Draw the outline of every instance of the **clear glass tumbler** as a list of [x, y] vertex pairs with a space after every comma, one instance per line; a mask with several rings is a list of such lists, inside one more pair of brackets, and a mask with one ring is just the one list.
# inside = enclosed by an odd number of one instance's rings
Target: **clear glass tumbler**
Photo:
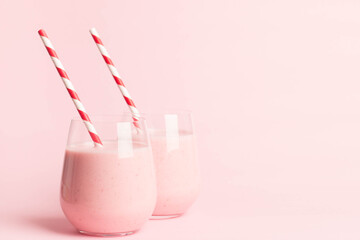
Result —
[[70, 127], [64, 162], [61, 184], [61, 206], [67, 218], [78, 231], [85, 234], [99, 236], [110, 236], [129, 235], [139, 230], [152, 214], [156, 203], [156, 181], [152, 153], [147, 130], [144, 120], [140, 119], [139, 124], [142, 131], [137, 131], [132, 122], [131, 116], [102, 116], [93, 118], [93, 123], [104, 145], [103, 147], [94, 147], [83, 124], [82, 120], [72, 120]]
[[157, 203], [151, 219], [165, 219], [179, 216], [186, 212], [189, 207], [193, 204], [197, 197], [200, 189], [200, 181], [199, 166], [197, 156], [195, 139], [192, 120], [191, 113], [186, 111], [174, 111], [176, 112], [163, 114], [147, 113], [142, 114], [149, 126], [149, 133], [152, 147], [157, 179]]

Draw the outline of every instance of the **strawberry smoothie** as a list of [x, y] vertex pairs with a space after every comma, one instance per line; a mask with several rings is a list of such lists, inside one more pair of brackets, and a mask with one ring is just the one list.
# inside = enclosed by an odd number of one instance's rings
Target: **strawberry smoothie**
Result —
[[183, 214], [193, 203], [196, 199], [199, 192], [200, 184], [200, 178], [198, 164], [195, 147], [195, 138], [192, 133], [181, 131], [174, 135], [169, 134], [162, 131], [156, 131], [158, 130], [150, 132], [150, 138], [153, 151], [154, 161], [156, 170], [157, 184], [157, 203], [153, 215], [155, 219], [162, 218], [174, 217]]
[[146, 222], [153, 212], [156, 200], [156, 183], [151, 152], [151, 148], [138, 144], [132, 144], [131, 148], [121, 152], [116, 141], [111, 142], [104, 142], [104, 148], [94, 148], [92, 143], [87, 143], [72, 145], [68, 146], [66, 150], [63, 173], [61, 184], [61, 205], [64, 212], [69, 221], [81, 232], [96, 235], [105, 235], [130, 234], [137, 231]]

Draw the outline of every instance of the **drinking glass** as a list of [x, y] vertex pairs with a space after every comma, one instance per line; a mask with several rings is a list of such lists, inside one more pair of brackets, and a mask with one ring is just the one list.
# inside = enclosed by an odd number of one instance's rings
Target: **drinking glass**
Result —
[[103, 143], [103, 147], [95, 147], [89, 136], [87, 131], [83, 124], [82, 120], [72, 120], [70, 127], [64, 162], [61, 184], [61, 206], [65, 215], [72, 225], [81, 233], [98, 236], [110, 236], [129, 235], [139, 230], [152, 214], [156, 201], [156, 181], [152, 153], [149, 141], [148, 131], [143, 118], [138, 121], [141, 130], [137, 130], [133, 124], [131, 116], [101, 116], [93, 118], [93, 123]]
[[185, 213], [194, 202], [198, 195], [200, 187], [200, 178], [195, 139], [191, 114], [189, 111], [175, 111], [167, 113], [144, 113], [140, 115], [146, 119], [149, 127], [150, 140], [152, 147], [155, 166], [157, 183], [157, 199], [156, 206], [151, 219], [164, 219], [177, 217]]

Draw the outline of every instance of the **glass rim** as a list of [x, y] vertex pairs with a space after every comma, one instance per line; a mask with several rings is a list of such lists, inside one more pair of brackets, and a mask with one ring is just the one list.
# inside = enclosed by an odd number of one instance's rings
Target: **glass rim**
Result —
[[[184, 115], [188, 115], [192, 116], [192, 112], [191, 110], [181, 109], [172, 109], [168, 110], [151, 112], [147, 111], [139, 113], [139, 117], [140, 121], [145, 121], [146, 123], [146, 117], [143, 116], [161, 116], [169, 114]], [[93, 114], [89, 117], [91, 121], [100, 122], [116, 122], [115, 118], [124, 117], [131, 117], [133, 113], [129, 112], [125, 112], [124, 110], [124, 112], [116, 114]], [[81, 116], [78, 116], [71, 118], [71, 121], [84, 121], [79, 117]], [[110, 120], [106, 120], [100, 119], [99, 121], [99, 118], [105, 118]], [[129, 120], [129, 122], [133, 122], [131, 121]], [[125, 122], [127, 121], [122, 121]]]
[[174, 108], [176, 109], [170, 109], [154, 111], [146, 111], [140, 112], [140, 116], [145, 115], [164, 115], [169, 114], [186, 115], [192, 115], [193, 112], [191, 110], [183, 109], [178, 109]]
[[[94, 114], [90, 117], [91, 122], [101, 122], [105, 123], [118, 122], [133, 122], [133, 120], [131, 116], [131, 114]], [[76, 116], [76, 117], [71, 118], [71, 122], [80, 122], [84, 121], [80, 116]], [[143, 117], [141, 116], [137, 118], [141, 121], [146, 122], [146, 119]], [[120, 119], [120, 117], [125, 117], [129, 117], [128, 121], [127, 119]]]

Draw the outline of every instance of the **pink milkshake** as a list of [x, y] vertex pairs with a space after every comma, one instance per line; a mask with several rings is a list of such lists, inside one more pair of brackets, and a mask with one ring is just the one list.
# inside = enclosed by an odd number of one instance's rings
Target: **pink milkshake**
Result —
[[92, 143], [82, 143], [69, 145], [66, 150], [63, 173], [61, 184], [61, 206], [67, 218], [80, 232], [95, 235], [123, 235], [130, 234], [137, 231], [148, 219], [151, 215], [155, 206], [156, 196], [156, 191], [155, 176], [150, 147], [135, 142], [130, 145], [120, 147], [118, 141], [103, 141], [105, 147], [101, 148], [95, 148]]
[[187, 132], [181, 131], [178, 136], [167, 136], [161, 132], [157, 131], [150, 133], [151, 142], [153, 151], [154, 160], [156, 168], [157, 186], [158, 193], [156, 206], [154, 211], [153, 216], [161, 216], [168, 217], [182, 215], [191, 206], [198, 196], [200, 185], [200, 177], [197, 158], [195, 148], [195, 139], [193, 134]]
[[143, 113], [142, 115], [147, 121], [149, 128], [150, 141], [152, 146], [154, 160], [156, 172], [157, 188], [157, 203], [151, 219], [165, 219], [179, 216], [186, 212], [196, 199], [200, 189], [200, 176], [197, 156], [195, 139], [191, 116], [191, 113], [187, 111], [177, 111], [168, 114], [156, 113]]

